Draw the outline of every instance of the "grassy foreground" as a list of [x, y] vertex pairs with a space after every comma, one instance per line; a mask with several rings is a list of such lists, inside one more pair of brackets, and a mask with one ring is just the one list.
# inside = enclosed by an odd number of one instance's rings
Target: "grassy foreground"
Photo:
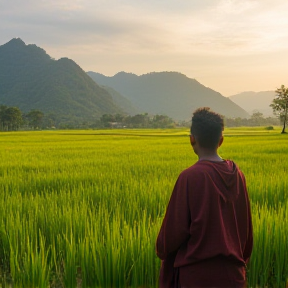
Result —
[[[135, 130], [55, 131], [0, 133], [0, 287], [65, 287], [69, 288], [80, 287], [157, 287], [160, 262], [155, 255], [155, 240], [172, 190], [178, 174], [197, 160], [189, 144], [188, 130]], [[220, 151], [221, 157], [234, 160], [245, 173], [252, 206], [255, 245], [249, 267], [249, 287], [269, 287], [285, 288], [288, 276], [288, 135], [280, 135], [280, 129], [267, 131], [262, 128], [239, 128], [225, 130], [225, 141]]]

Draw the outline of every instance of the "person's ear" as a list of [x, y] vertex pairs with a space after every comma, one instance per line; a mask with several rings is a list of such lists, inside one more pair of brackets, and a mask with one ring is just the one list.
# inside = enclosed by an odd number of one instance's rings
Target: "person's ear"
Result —
[[224, 140], [224, 139], [223, 135], [222, 135], [219, 142], [218, 146], [219, 148], [222, 144]]
[[197, 143], [196, 142], [195, 136], [191, 134], [190, 136], [190, 140], [191, 146], [193, 146]]

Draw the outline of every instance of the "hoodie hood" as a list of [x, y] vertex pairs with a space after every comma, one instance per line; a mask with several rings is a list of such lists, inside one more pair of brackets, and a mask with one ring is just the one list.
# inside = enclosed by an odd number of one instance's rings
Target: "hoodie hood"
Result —
[[[233, 161], [229, 160], [225, 160], [221, 162], [216, 162], [203, 160], [198, 162], [197, 165], [207, 165], [207, 169], [204, 169], [206, 176], [210, 178], [211, 181], [215, 183], [215, 187], [217, 191], [225, 201], [232, 201], [238, 198], [239, 190], [239, 183], [240, 171], [237, 166]], [[214, 173], [210, 173], [212, 169]]]

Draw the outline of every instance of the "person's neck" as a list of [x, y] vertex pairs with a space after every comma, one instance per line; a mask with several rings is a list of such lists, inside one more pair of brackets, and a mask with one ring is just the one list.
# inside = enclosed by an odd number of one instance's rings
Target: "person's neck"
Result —
[[216, 151], [202, 150], [200, 151], [198, 151], [198, 161], [205, 161], [203, 160], [211, 161], [220, 162], [224, 160], [218, 155], [217, 150]]

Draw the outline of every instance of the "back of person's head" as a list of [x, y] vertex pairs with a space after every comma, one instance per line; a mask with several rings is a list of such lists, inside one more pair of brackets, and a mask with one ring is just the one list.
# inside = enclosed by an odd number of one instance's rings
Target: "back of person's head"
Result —
[[201, 147], [212, 150], [217, 148], [222, 135], [222, 131], [224, 130], [224, 123], [223, 116], [212, 111], [211, 112], [209, 107], [205, 107], [195, 110], [192, 117], [191, 133], [196, 139]]

